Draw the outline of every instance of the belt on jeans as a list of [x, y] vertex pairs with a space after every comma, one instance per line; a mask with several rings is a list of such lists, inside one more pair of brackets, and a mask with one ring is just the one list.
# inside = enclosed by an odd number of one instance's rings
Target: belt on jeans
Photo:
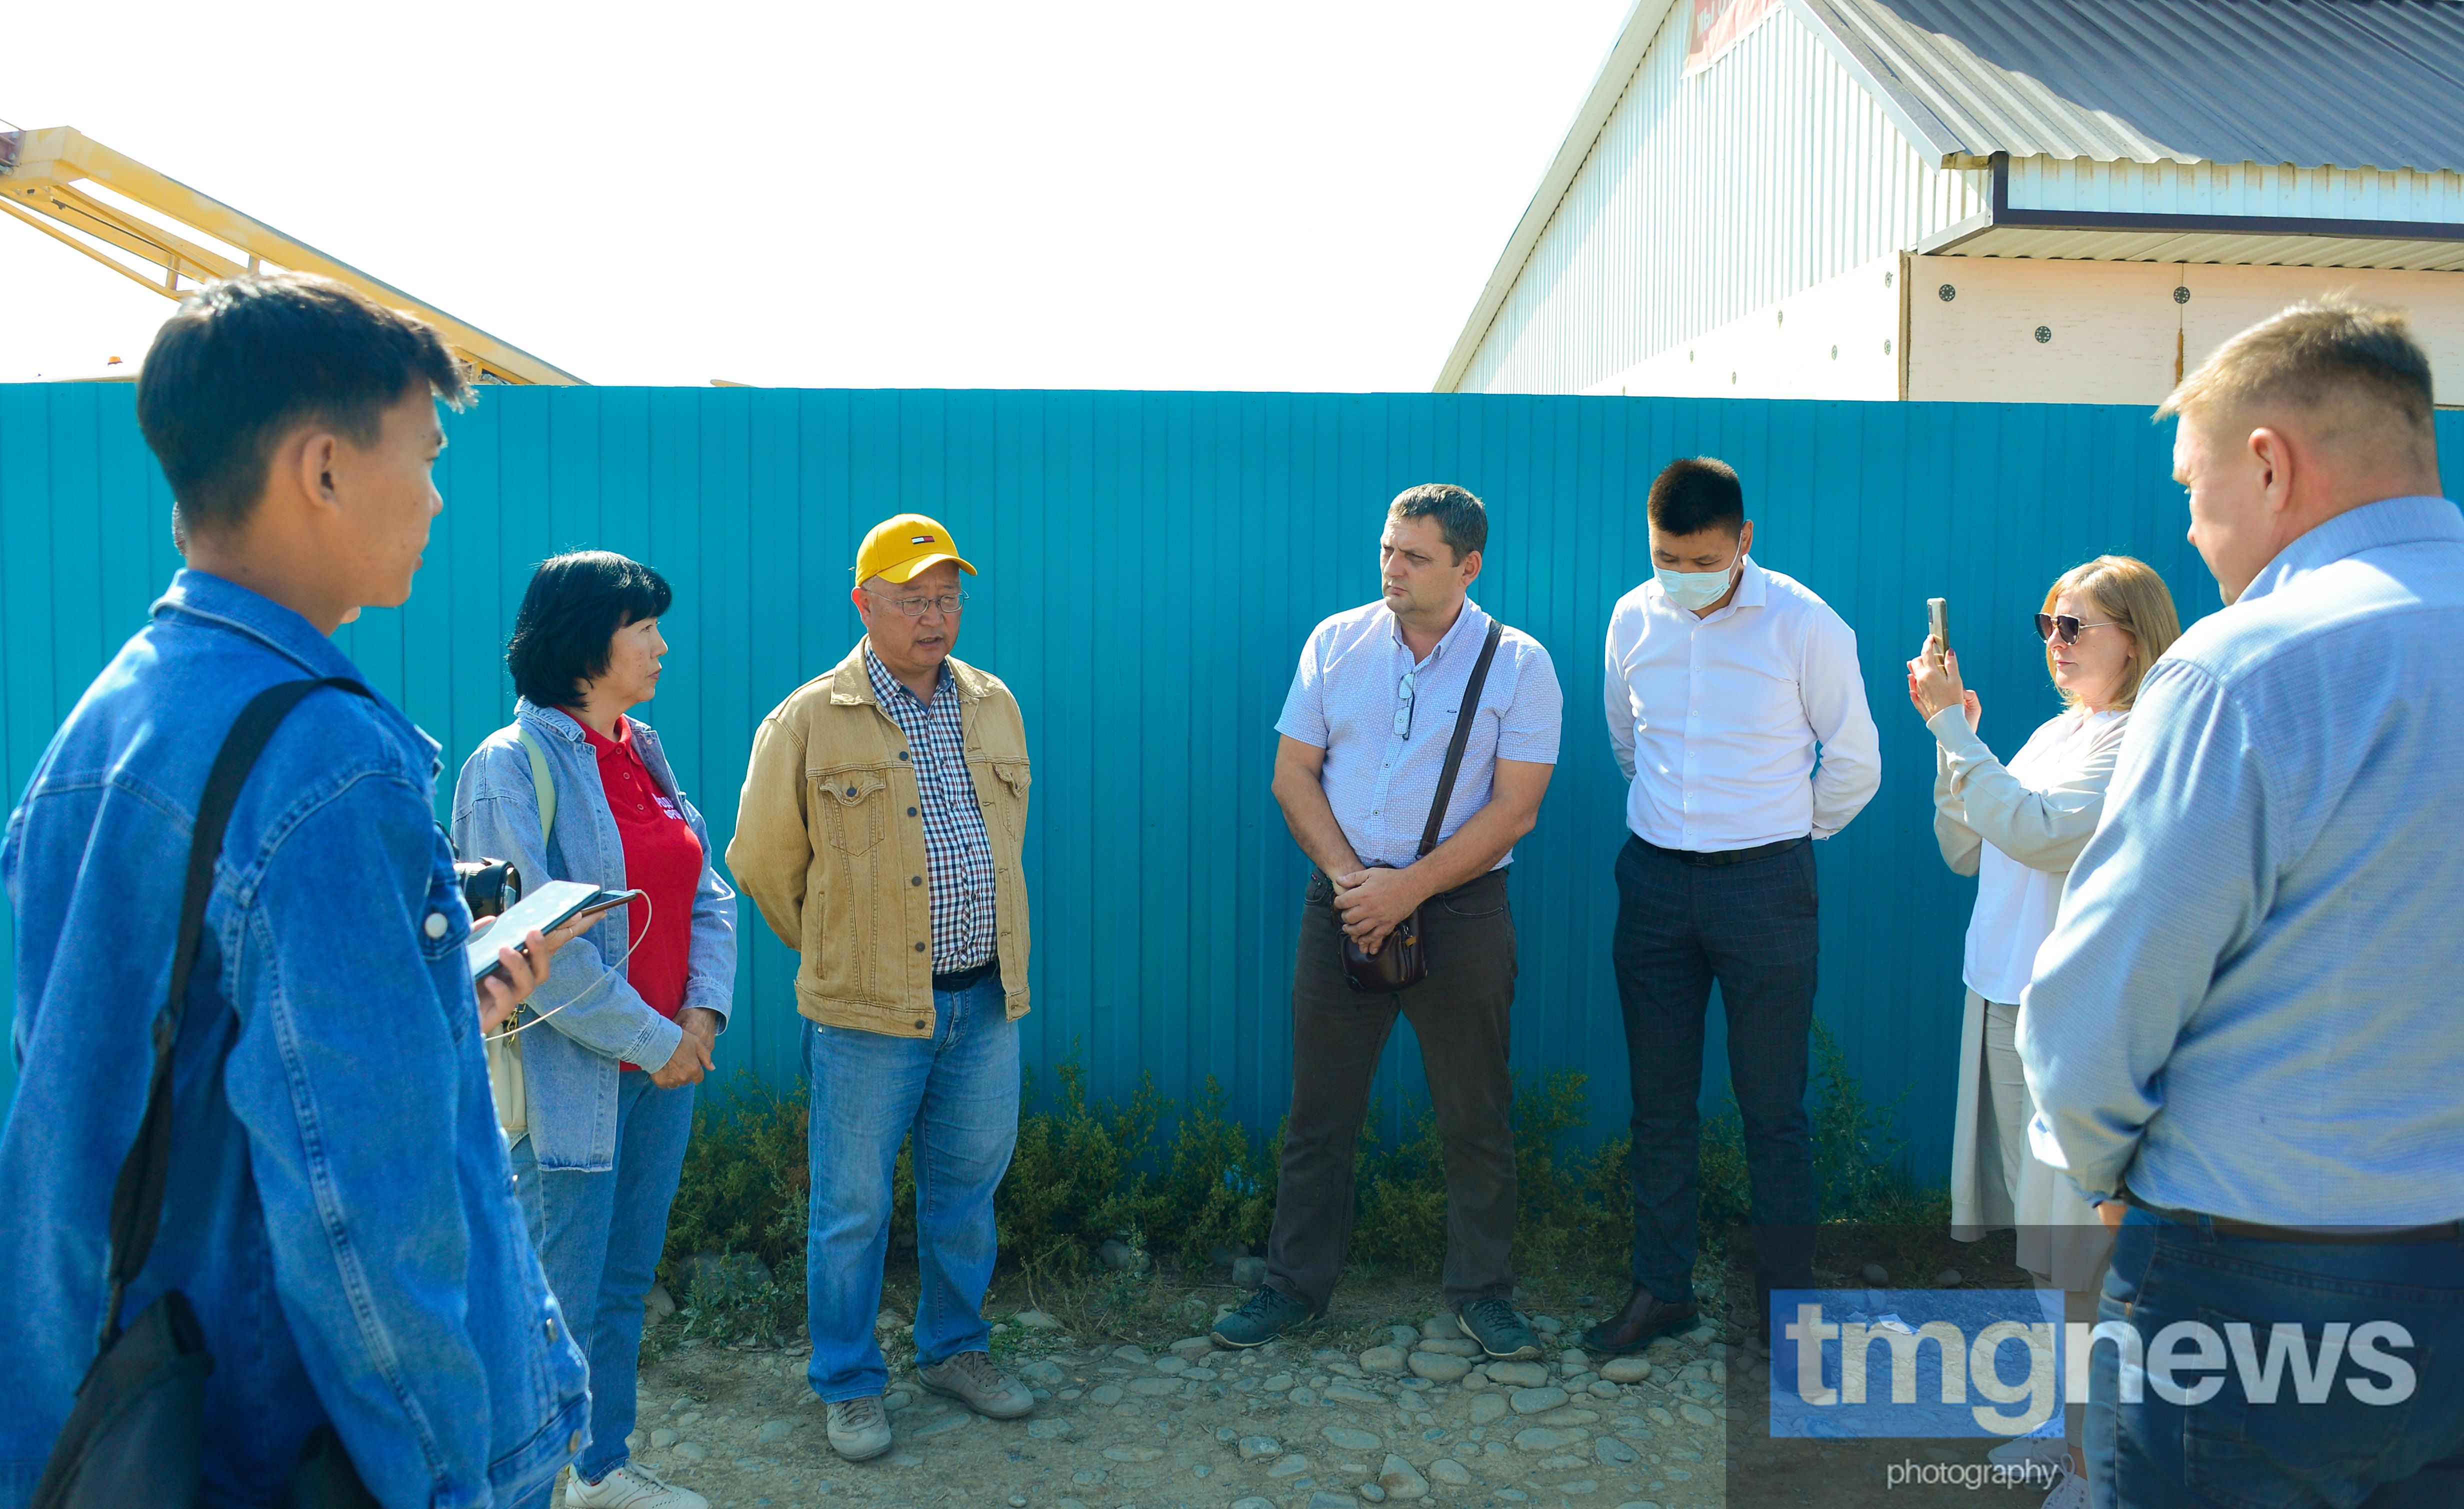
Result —
[[1756, 860], [1786, 852], [1810, 842], [1810, 835], [1742, 849], [1720, 851], [1698, 851], [1665, 848], [1636, 836], [1634, 841], [1649, 849], [1686, 864], [1700, 865], [1726, 865]]
[[933, 977], [933, 989], [937, 993], [957, 993], [968, 990], [998, 971], [998, 958], [969, 969], [947, 973], [935, 973]]
[[2411, 1227], [2281, 1227], [2150, 1205], [2125, 1189], [2118, 1192], [2126, 1204], [2170, 1223], [2192, 1226], [2207, 1225], [2219, 1234], [2274, 1241], [2336, 1244], [2404, 1243], [2441, 1240], [2464, 1240], [2464, 1220]]

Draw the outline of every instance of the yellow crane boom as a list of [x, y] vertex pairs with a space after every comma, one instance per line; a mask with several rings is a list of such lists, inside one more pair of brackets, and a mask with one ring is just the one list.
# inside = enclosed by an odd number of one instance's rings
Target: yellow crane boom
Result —
[[[183, 298], [198, 282], [260, 270], [298, 271], [329, 276], [429, 322], [486, 380], [509, 383], [580, 384], [584, 381], [84, 136], [71, 126], [0, 132], [0, 209], [166, 297]], [[95, 184], [181, 229], [240, 251], [244, 263], [86, 190]], [[122, 256], [160, 271], [152, 276]]]

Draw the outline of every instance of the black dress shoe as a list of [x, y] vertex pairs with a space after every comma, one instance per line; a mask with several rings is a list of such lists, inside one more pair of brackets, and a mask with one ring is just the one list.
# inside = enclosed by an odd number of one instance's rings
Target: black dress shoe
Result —
[[1675, 1304], [1656, 1299], [1647, 1288], [1637, 1286], [1624, 1309], [1618, 1315], [1583, 1334], [1582, 1345], [1587, 1351], [1618, 1356], [1639, 1351], [1659, 1336], [1691, 1328], [1701, 1318], [1695, 1303]]

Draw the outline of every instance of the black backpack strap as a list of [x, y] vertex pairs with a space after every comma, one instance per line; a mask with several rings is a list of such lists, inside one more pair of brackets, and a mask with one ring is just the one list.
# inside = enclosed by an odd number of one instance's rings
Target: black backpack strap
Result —
[[145, 1111], [137, 1136], [119, 1171], [111, 1204], [108, 1303], [98, 1351], [107, 1350], [118, 1338], [125, 1291], [146, 1261], [157, 1230], [167, 1181], [171, 1130], [173, 1053], [180, 1031], [186, 993], [197, 951], [226, 825], [246, 779], [275, 729], [307, 693], [327, 686], [373, 698], [366, 687], [345, 677], [283, 682], [259, 692], [239, 713], [212, 765], [195, 816], [166, 1000], [152, 1024], [153, 1064]]
[[1477, 711], [1478, 701], [1504, 631], [1502, 622], [1492, 619], [1481, 652], [1467, 684], [1435, 796], [1435, 800], [1417, 853], [1423, 858], [1437, 846], [1442, 820], [1448, 807]]

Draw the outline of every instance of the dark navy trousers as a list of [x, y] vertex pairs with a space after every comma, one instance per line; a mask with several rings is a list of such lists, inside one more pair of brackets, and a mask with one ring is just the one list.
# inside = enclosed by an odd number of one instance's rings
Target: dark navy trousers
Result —
[[1633, 1110], [1632, 1179], [1636, 1205], [1632, 1280], [1664, 1301], [1689, 1302], [1698, 1246], [1699, 1104], [1707, 1004], [1715, 980], [1725, 1004], [1731, 1083], [1740, 1113], [1750, 1181], [1758, 1301], [1773, 1288], [1810, 1288], [1817, 1202], [1805, 1098], [1817, 951], [1815, 859], [1810, 839], [1775, 854], [1729, 864], [1695, 864], [1630, 837], [1615, 864], [1620, 903], [1612, 948], [1628, 1051]]

